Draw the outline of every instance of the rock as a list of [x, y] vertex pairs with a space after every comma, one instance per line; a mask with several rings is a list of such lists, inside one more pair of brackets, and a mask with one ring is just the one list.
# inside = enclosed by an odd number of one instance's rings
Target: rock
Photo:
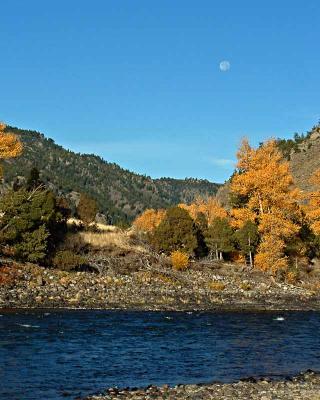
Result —
[[37, 275], [36, 282], [38, 286], [43, 286], [44, 284], [44, 283], [43, 279], [41, 275]]

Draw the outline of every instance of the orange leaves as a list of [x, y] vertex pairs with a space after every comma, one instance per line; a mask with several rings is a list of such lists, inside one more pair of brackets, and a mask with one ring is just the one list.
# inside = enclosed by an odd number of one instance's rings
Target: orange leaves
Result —
[[259, 232], [261, 236], [261, 240], [256, 257], [256, 266], [261, 269], [275, 271], [280, 268], [285, 268], [287, 264], [287, 259], [284, 254], [286, 240], [298, 233], [300, 227], [294, 222], [300, 218], [300, 211], [297, 202], [299, 198], [299, 191], [293, 188], [293, 179], [289, 170], [289, 164], [284, 160], [274, 140], [269, 140], [256, 149], [252, 148], [246, 139], [244, 139], [237, 154], [238, 158], [237, 171], [231, 182], [231, 190], [234, 194], [242, 196], [246, 199], [245, 204], [238, 208], [233, 209], [231, 213], [233, 219], [232, 223], [234, 227], [240, 228], [247, 219], [259, 224]]
[[251, 210], [248, 208], [235, 208], [231, 210], [231, 218], [232, 216], [231, 222], [231, 226], [236, 229], [238, 229], [242, 228], [244, 224], [248, 221], [255, 222], [256, 216], [255, 212]]
[[160, 224], [164, 217], [166, 213], [166, 211], [165, 210], [161, 210], [147, 209], [141, 215], [137, 217], [133, 223], [134, 226], [139, 230], [140, 230], [144, 232], [151, 232]]
[[8, 134], [0, 132], [0, 158], [10, 158], [15, 157], [21, 154], [22, 150], [22, 144], [14, 134]]
[[203, 213], [207, 220], [208, 225], [210, 226], [215, 218], [227, 218], [228, 214], [226, 210], [221, 206], [218, 200], [214, 197], [210, 197], [207, 199], [205, 199], [198, 197], [195, 202], [189, 205], [183, 204], [179, 204], [179, 207], [184, 209], [188, 211], [191, 216], [195, 221], [199, 213]]
[[[13, 158], [19, 156], [22, 152], [23, 147], [17, 136], [11, 133], [6, 133], [4, 132], [6, 127], [6, 125], [2, 123], [0, 123], [0, 159]], [[2, 169], [0, 166], [0, 178], [2, 175]]]
[[16, 157], [21, 154], [22, 150], [22, 145], [17, 136], [11, 133], [5, 133], [4, 131], [6, 127], [6, 125], [2, 123], [0, 123], [0, 158], [9, 158]]
[[289, 163], [283, 160], [281, 155], [274, 140], [269, 140], [257, 149], [251, 148], [246, 140], [244, 140], [238, 153], [239, 160], [237, 166], [239, 170], [232, 180], [231, 185], [231, 191], [237, 194], [248, 196], [249, 200], [249, 208], [254, 209], [258, 209], [261, 214], [268, 211], [271, 207], [284, 203], [297, 200], [298, 192], [294, 192], [291, 187], [293, 180], [289, 170]]
[[178, 270], [182, 270], [186, 269], [189, 263], [189, 255], [179, 250], [175, 250], [177, 251], [173, 251], [170, 256], [171, 260], [171, 263], [174, 269]]
[[294, 235], [299, 232], [299, 226], [292, 222], [292, 220], [283, 215], [280, 209], [274, 209], [268, 214], [261, 215], [259, 227], [259, 232], [265, 235], [268, 234], [272, 235], [281, 239], [285, 239]]
[[228, 214], [226, 210], [222, 207], [217, 199], [213, 197], [210, 197], [206, 203], [205, 207], [204, 214], [207, 215], [208, 221], [208, 225], [211, 225], [214, 219], [217, 218], [227, 218]]

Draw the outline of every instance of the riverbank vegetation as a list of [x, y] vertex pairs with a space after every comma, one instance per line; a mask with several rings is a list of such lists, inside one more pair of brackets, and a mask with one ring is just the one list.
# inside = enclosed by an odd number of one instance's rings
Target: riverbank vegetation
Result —
[[[66, 197], [55, 194], [47, 183], [41, 181], [39, 172], [35, 166], [31, 170], [27, 179], [22, 183], [18, 181], [12, 188], [1, 195], [0, 212], [0, 251], [3, 257], [10, 258], [23, 262], [37, 263], [47, 268], [58, 268], [65, 271], [78, 270], [96, 271], [94, 264], [94, 254], [103, 252], [109, 256], [120, 254], [150, 254], [170, 264], [182, 273], [194, 262], [226, 262], [246, 266], [246, 271], [259, 270], [280, 280], [295, 283], [299, 277], [312, 269], [312, 264], [320, 253], [320, 170], [315, 171], [311, 179], [315, 190], [311, 192], [303, 192], [295, 187], [288, 163], [281, 152], [277, 141], [270, 140], [253, 149], [245, 138], [238, 149], [236, 170], [230, 180], [230, 199], [228, 207], [223, 207], [215, 196], [198, 197], [190, 203], [181, 203], [166, 209], [147, 209], [136, 218], [130, 228], [125, 230], [97, 223], [96, 218], [100, 211], [96, 201], [85, 193], [81, 193], [75, 206], [71, 205]], [[2, 123], [0, 134], [0, 159], [11, 158], [12, 162], [22, 151], [22, 145], [18, 137], [6, 130]]]
[[[174, 251], [183, 251], [191, 257], [199, 258], [208, 257], [221, 260], [225, 259], [246, 264], [251, 267], [265, 271], [275, 276], [285, 276], [292, 281], [297, 278], [301, 269], [308, 269], [311, 260], [319, 256], [320, 212], [320, 190], [305, 193], [295, 187], [288, 163], [283, 156], [274, 140], [270, 140], [262, 144], [256, 149], [252, 148], [247, 140], [243, 140], [237, 154], [238, 162], [230, 183], [231, 208], [226, 209], [221, 206], [216, 198], [199, 199], [191, 204], [181, 204], [164, 212], [163, 210], [147, 210], [134, 221], [133, 225], [144, 234], [148, 241], [159, 251], [169, 254]], [[316, 170], [311, 179], [314, 186], [320, 188], [320, 171]]]

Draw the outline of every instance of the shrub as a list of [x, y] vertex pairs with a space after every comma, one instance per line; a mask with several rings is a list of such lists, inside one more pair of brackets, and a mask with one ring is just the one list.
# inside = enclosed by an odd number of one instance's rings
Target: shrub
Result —
[[44, 224], [37, 229], [31, 232], [26, 232], [22, 233], [20, 242], [16, 244], [15, 249], [15, 256], [20, 259], [27, 260], [31, 262], [35, 262], [43, 260], [46, 256], [47, 244], [47, 240], [50, 235]]
[[172, 252], [170, 258], [171, 256], [171, 263], [174, 269], [178, 270], [182, 270], [186, 269], [189, 263], [189, 256], [185, 253], [181, 251], [177, 250], [173, 252]]
[[92, 222], [93, 222], [98, 211], [97, 204], [95, 200], [91, 198], [87, 195], [83, 193], [81, 193], [80, 199], [77, 208], [77, 214], [79, 218], [83, 221], [85, 225], [87, 225]]
[[82, 266], [86, 264], [86, 258], [83, 256], [76, 254], [69, 250], [65, 250], [57, 252], [52, 261], [54, 267], [58, 269], [66, 271], [70, 271]]
[[240, 289], [242, 289], [244, 291], [249, 291], [251, 290], [251, 286], [249, 282], [245, 281], [240, 284]]
[[68, 233], [65, 237], [63, 242], [59, 247], [59, 251], [66, 250], [68, 250], [76, 254], [82, 253], [87, 253], [89, 249], [89, 245], [83, 238], [82, 234], [80, 233]]
[[298, 271], [288, 271], [287, 273], [286, 271], [285, 279], [288, 284], [293, 284], [297, 283], [299, 276]]
[[223, 291], [225, 288], [225, 284], [223, 282], [217, 281], [211, 281], [208, 285], [209, 289], [213, 290], [214, 291]]

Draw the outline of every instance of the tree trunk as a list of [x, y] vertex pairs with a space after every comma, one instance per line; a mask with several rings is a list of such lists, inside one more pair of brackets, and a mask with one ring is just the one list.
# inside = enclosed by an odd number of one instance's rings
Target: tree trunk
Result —
[[222, 262], [223, 260], [223, 254], [221, 251], [220, 254], [219, 258]]
[[218, 248], [217, 243], [216, 246], [216, 251], [215, 249], [216, 255], [216, 259], [218, 260], [219, 259]]
[[262, 202], [261, 197], [259, 192], [258, 195], [258, 197], [260, 212], [262, 216], [264, 213]]
[[251, 241], [250, 232], [248, 237], [249, 253], [250, 267], [252, 270], [253, 266], [253, 262], [251, 248]]

